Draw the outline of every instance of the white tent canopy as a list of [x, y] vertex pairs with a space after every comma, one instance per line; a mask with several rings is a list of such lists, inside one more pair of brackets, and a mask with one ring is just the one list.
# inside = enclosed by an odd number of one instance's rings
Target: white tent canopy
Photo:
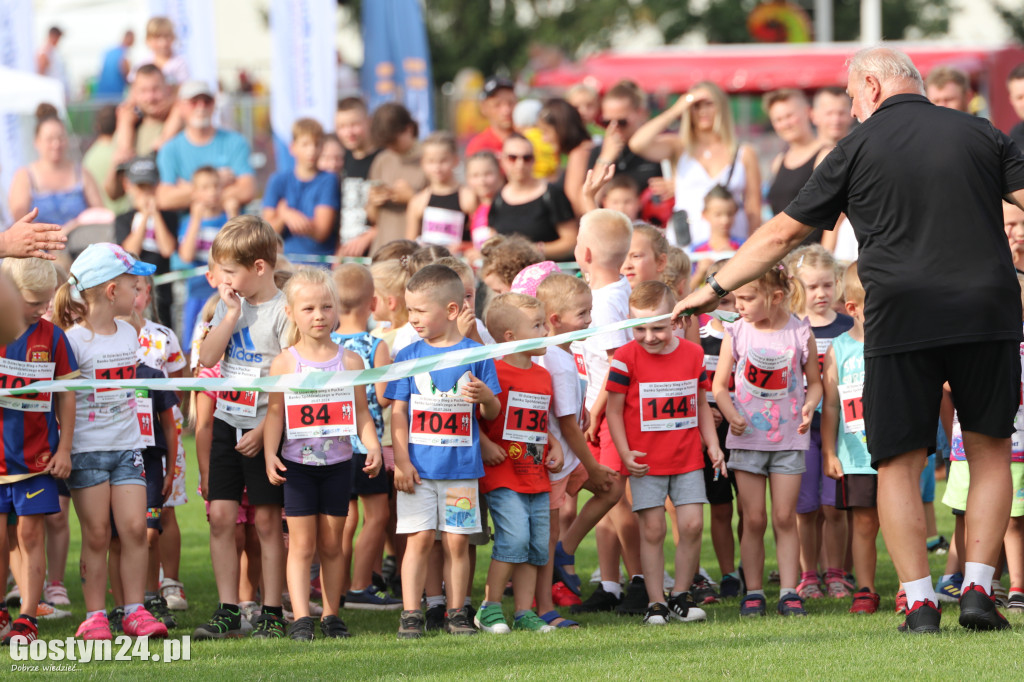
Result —
[[65, 110], [65, 95], [63, 86], [58, 80], [24, 71], [18, 71], [0, 65], [0, 113], [13, 114], [34, 115], [37, 106], [41, 103], [47, 102], [53, 105], [60, 111]]

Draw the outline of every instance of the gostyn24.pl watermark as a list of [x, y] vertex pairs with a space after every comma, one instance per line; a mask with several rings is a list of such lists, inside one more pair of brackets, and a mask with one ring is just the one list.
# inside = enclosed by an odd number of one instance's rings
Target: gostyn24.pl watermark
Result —
[[99, 661], [127, 661], [170, 662], [191, 660], [191, 638], [185, 635], [180, 639], [162, 639], [162, 651], [150, 652], [149, 637], [132, 637], [121, 635], [112, 640], [82, 640], [71, 637], [65, 639], [37, 640], [27, 644], [15, 637], [10, 646], [11, 661], [31, 663], [11, 664], [11, 672], [48, 670], [54, 664], [62, 664], [59, 669], [70, 669], [69, 665]]

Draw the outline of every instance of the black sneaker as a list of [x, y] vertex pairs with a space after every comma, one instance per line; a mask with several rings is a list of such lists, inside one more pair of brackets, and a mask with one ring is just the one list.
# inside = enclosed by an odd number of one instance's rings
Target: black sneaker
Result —
[[384, 582], [385, 586], [387, 586], [398, 571], [397, 558], [392, 555], [388, 555], [383, 558], [382, 564], [381, 577]]
[[616, 613], [620, 615], [645, 615], [648, 603], [649, 602], [644, 578], [636, 575], [631, 581], [627, 588], [626, 593], [616, 609]]
[[351, 633], [348, 631], [347, 627], [341, 618], [335, 615], [328, 615], [323, 618], [320, 623], [321, 631], [324, 637], [331, 638], [346, 638], [351, 637]]
[[158, 620], [164, 624], [169, 630], [177, 626], [176, 620], [169, 609], [166, 600], [161, 596], [155, 595], [146, 599], [143, 606]]
[[732, 574], [723, 575], [721, 582], [719, 583], [720, 589], [720, 598], [733, 598], [740, 595], [741, 587], [741, 581], [736, 575]]
[[936, 604], [929, 600], [915, 602], [907, 612], [905, 622], [898, 627], [899, 632], [909, 632], [915, 634], [938, 634], [940, 630], [941, 611]]
[[583, 602], [570, 607], [570, 613], [575, 614], [609, 611], [613, 611], [621, 603], [621, 598], [614, 595], [604, 590], [603, 586], [599, 584], [591, 595]]
[[207, 623], [201, 625], [194, 630], [192, 636], [193, 640], [218, 639], [233, 637], [241, 637], [243, 633], [241, 623], [241, 614], [238, 610], [233, 612], [226, 609], [217, 609]]
[[123, 607], [117, 606], [109, 611], [107, 615], [110, 626], [111, 632], [123, 632], [123, 621], [125, 616]]
[[314, 641], [315, 618], [311, 617], [303, 617], [296, 620], [287, 627], [287, 635], [290, 639], [298, 641]]
[[719, 602], [719, 594], [703, 575], [698, 573], [695, 578], [690, 591], [696, 604], [714, 604]]
[[670, 616], [668, 607], [661, 603], [653, 603], [648, 606], [642, 621], [644, 625], [652, 625], [659, 626], [668, 624], [668, 620]]
[[375, 593], [386, 592], [387, 590], [387, 582], [383, 576], [373, 571], [372, 575], [370, 587], [368, 591]]
[[424, 633], [424, 624], [425, 620], [422, 612], [418, 610], [406, 610], [401, 613], [400, 624], [397, 634], [397, 638], [402, 639], [414, 639], [423, 637]]
[[453, 635], [476, 635], [478, 632], [473, 623], [473, 619], [469, 614], [468, 608], [465, 606], [459, 609], [451, 609], [447, 611], [447, 617], [444, 626], [445, 631]]
[[444, 629], [445, 623], [446, 606], [442, 604], [435, 606], [426, 609], [425, 623], [427, 631], [438, 631]]
[[996, 607], [995, 600], [980, 586], [972, 583], [961, 590], [960, 605], [961, 610], [959, 620], [960, 625], [966, 628], [976, 630], [998, 630], [1010, 628], [1009, 623]]
[[264, 610], [254, 625], [254, 629], [250, 636], [254, 638], [283, 638], [286, 633], [286, 622], [284, 619], [272, 614], [269, 614]]
[[684, 592], [670, 598], [668, 602], [668, 609], [670, 617], [683, 622], [694, 622], [707, 620], [705, 611], [698, 607], [693, 596], [688, 592]]

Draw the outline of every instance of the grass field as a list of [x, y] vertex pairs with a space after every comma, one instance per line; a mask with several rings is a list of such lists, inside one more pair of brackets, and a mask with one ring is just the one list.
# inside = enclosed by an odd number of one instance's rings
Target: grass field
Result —
[[[443, 634], [408, 643], [395, 640], [398, 612], [345, 611], [342, 616], [355, 636], [349, 640], [312, 642], [238, 640], [192, 643], [191, 660], [173, 663], [132, 661], [79, 663], [72, 674], [101, 679], [198, 680], [386, 679], [413, 678], [448, 680], [479, 679], [669, 679], [692, 678], [771, 679], [921, 679], [1020, 680], [1024, 674], [1024, 619], [1012, 616], [1013, 630], [1000, 633], [969, 633], [956, 625], [957, 607], [947, 607], [940, 636], [916, 637], [897, 634], [896, 627], [903, 619], [892, 612], [897, 579], [880, 540], [878, 591], [883, 595], [882, 610], [873, 616], [848, 615], [849, 600], [824, 599], [808, 604], [809, 618], [784, 620], [776, 615], [754, 620], [739, 618], [737, 600], [708, 607], [708, 622], [643, 629], [638, 620], [603, 614], [577, 617], [585, 627], [577, 631], [561, 630], [545, 635], [522, 633], [455, 638]], [[178, 512], [183, 534], [182, 574], [190, 604], [171, 637], [185, 635], [211, 615], [217, 599], [209, 558], [207, 526], [200, 497], [190, 492], [191, 502]], [[75, 580], [79, 541], [78, 520], [72, 519], [72, 543], [67, 580], [75, 618], [41, 623], [42, 638], [54, 639], [71, 637], [84, 614], [80, 587]], [[586, 577], [597, 564], [592, 539], [581, 547], [577, 557], [578, 571]], [[701, 563], [717, 578], [719, 572], [706, 534]], [[488, 552], [484, 550], [478, 567], [475, 600], [481, 599]], [[946, 508], [937, 504], [940, 531], [950, 538], [952, 520]], [[0, 678], [14, 679], [13, 663], [5, 649], [0, 667]], [[932, 557], [932, 574], [941, 574], [944, 557]], [[777, 586], [768, 586], [769, 612], [777, 597]], [[769, 537], [767, 569], [774, 568], [774, 550]], [[196, 490], [194, 466], [189, 471], [189, 491]], [[150, 644], [153, 654], [163, 651], [159, 643]], [[506, 615], [511, 615], [511, 599], [506, 599]]]

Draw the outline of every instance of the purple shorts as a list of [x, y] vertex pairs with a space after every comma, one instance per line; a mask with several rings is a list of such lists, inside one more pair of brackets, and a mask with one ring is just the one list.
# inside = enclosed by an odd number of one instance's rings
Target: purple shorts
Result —
[[806, 469], [802, 476], [796, 511], [799, 515], [817, 511], [821, 505], [836, 506], [836, 490], [834, 481], [824, 476], [822, 468], [821, 443], [821, 437], [820, 430], [812, 428], [810, 432], [810, 445], [805, 454]]

